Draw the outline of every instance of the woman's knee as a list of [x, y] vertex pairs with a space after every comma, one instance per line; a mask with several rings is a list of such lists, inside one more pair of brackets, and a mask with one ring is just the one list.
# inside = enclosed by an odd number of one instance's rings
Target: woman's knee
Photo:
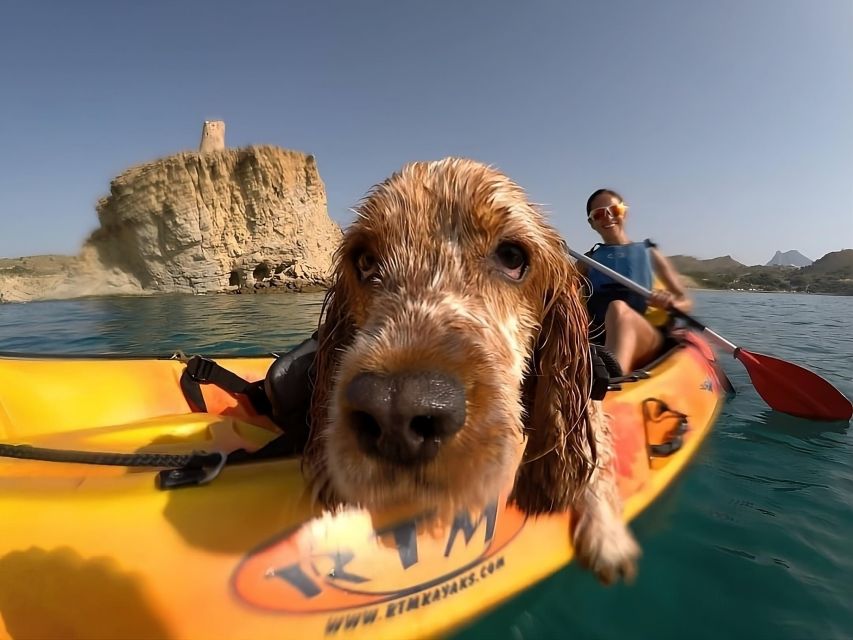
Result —
[[608, 305], [606, 316], [606, 320], [618, 322], [633, 315], [637, 315], [635, 311], [624, 301], [620, 300], [615, 300]]

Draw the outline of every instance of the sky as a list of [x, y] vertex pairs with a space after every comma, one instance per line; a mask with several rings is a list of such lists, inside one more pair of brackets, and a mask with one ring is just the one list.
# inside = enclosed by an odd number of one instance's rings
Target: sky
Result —
[[853, 245], [853, 2], [849, 0], [578, 1], [566, 0], [301, 1], [74, 1], [4, 0], [0, 10], [0, 257], [53, 253], [74, 254], [97, 225], [95, 202], [109, 192], [109, 181], [130, 166], [198, 147], [203, 120], [224, 119], [228, 147], [267, 143], [314, 154], [327, 191], [330, 216], [344, 227], [354, 218], [350, 210], [369, 188], [409, 161], [464, 155], [498, 167], [523, 187], [573, 247], [586, 251], [598, 238], [585, 222], [585, 199], [600, 186], [618, 190], [630, 207], [627, 230], [632, 239], [653, 238], [664, 253], [708, 258], [729, 255], [746, 264], [766, 264], [777, 250], [798, 250], [813, 260]]

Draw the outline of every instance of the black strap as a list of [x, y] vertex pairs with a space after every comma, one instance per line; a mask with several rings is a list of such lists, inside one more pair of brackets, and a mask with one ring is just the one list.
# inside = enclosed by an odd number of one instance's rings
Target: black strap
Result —
[[610, 376], [603, 358], [600, 356], [596, 345], [591, 345], [592, 377], [592, 382], [590, 396], [591, 400], [602, 400], [606, 393], [610, 383]]
[[596, 243], [590, 250], [585, 253], [586, 256], [591, 257], [592, 257], [592, 255], [599, 247], [604, 246], [604, 243]]
[[202, 394], [200, 384], [213, 384], [232, 394], [240, 394], [246, 396], [257, 413], [261, 415], [269, 415], [271, 411], [271, 406], [263, 387], [263, 380], [251, 383], [223, 367], [214, 361], [200, 356], [193, 356], [187, 363], [180, 380], [180, 386], [193, 410], [197, 412], [207, 412], [207, 407]]

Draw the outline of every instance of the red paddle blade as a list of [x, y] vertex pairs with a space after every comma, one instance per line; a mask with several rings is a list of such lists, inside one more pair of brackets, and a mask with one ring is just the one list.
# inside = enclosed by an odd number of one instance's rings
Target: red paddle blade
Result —
[[772, 409], [794, 416], [823, 421], [848, 421], [853, 415], [853, 403], [831, 384], [815, 373], [792, 363], [770, 356], [738, 349], [734, 354], [744, 365], [757, 392]]

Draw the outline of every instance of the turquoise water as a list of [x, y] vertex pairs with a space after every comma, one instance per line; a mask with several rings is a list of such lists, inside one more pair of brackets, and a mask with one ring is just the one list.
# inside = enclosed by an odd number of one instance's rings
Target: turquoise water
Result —
[[[604, 588], [573, 565], [535, 586], [457, 635], [459, 639], [494, 637], [534, 639], [555, 638], [729, 638], [820, 639], [853, 637], [853, 431], [847, 424], [822, 424], [791, 418], [770, 411], [752, 389], [742, 365], [726, 357], [723, 363], [739, 394], [728, 402], [713, 432], [686, 473], [632, 525], [644, 551], [635, 585]], [[176, 350], [223, 354], [240, 354], [282, 350], [306, 337], [315, 327], [322, 295], [178, 297], [96, 299], [0, 306], [0, 351], [60, 353], [168, 354]], [[725, 292], [698, 292], [696, 316], [736, 344], [807, 366], [833, 382], [849, 397], [853, 397], [853, 298]]]

